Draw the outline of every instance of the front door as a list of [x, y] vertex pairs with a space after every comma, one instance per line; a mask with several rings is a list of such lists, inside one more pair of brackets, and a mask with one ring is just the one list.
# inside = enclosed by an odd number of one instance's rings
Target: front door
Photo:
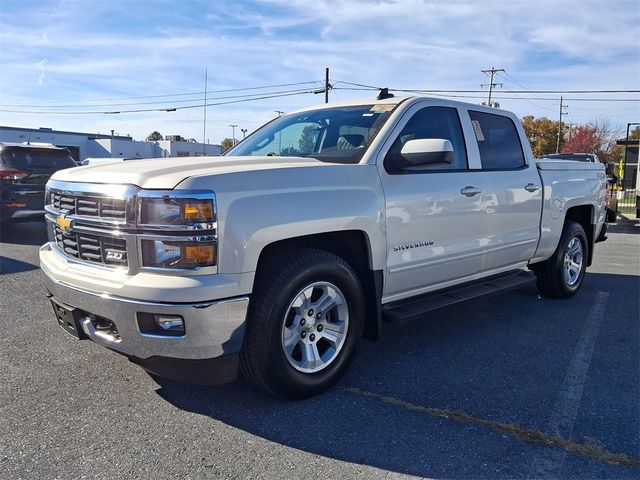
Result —
[[[486, 230], [483, 224], [484, 201], [482, 193], [473, 188], [477, 170], [470, 170], [462, 127], [457, 109], [452, 107], [430, 106], [420, 108], [417, 104], [409, 113], [409, 118], [396, 136], [388, 150], [384, 151], [384, 163], [380, 169], [386, 205], [387, 233], [387, 268], [383, 301], [389, 302], [444, 286], [480, 271]], [[415, 167], [408, 167], [399, 171], [389, 168], [394, 155], [399, 155], [403, 145], [411, 139], [448, 139], [454, 148], [452, 162]]]

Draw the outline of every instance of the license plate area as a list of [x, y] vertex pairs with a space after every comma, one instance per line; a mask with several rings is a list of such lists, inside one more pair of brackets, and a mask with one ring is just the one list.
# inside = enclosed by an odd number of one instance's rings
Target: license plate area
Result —
[[78, 309], [64, 305], [51, 298], [50, 297], [51, 304], [52, 304], [57, 321], [60, 327], [74, 337], [81, 340], [88, 338], [81, 326], [80, 320], [83, 316], [83, 312]]

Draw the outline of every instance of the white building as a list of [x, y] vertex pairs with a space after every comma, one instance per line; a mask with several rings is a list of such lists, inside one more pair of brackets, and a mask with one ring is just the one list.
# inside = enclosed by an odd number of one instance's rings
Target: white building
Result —
[[79, 162], [89, 157], [96, 158], [154, 158], [209, 155], [213, 156], [221, 155], [221, 145], [169, 140], [163, 140], [155, 142], [139, 141], [134, 140], [129, 136], [60, 131], [47, 128], [41, 128], [37, 129], [0, 126], [0, 142], [29, 142], [50, 143], [57, 146], [69, 148], [71, 155]]

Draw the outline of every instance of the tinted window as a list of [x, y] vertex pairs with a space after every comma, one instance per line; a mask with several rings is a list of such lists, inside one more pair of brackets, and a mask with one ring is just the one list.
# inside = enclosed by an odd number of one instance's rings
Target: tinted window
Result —
[[440, 163], [404, 168], [403, 171], [459, 170], [467, 168], [467, 156], [460, 122], [456, 109], [447, 107], [427, 107], [416, 112], [403, 129], [391, 147], [385, 158], [385, 166], [392, 162], [401, 164], [401, 149], [407, 141], [417, 139], [445, 139], [450, 141], [453, 147], [453, 159], [451, 163]]
[[41, 148], [7, 147], [1, 151], [2, 162], [5, 167], [27, 172], [32, 173], [52, 173], [58, 170], [77, 166], [69, 154], [68, 150], [57, 150]]
[[517, 169], [526, 165], [519, 137], [515, 125], [510, 118], [500, 115], [469, 111], [480, 153], [481, 162], [484, 169]]

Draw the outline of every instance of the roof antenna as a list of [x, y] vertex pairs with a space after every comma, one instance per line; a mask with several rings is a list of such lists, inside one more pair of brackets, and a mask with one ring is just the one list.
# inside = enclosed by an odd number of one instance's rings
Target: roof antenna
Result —
[[395, 96], [391, 93], [389, 93], [389, 89], [386, 87], [381, 89], [377, 97], [376, 98], [377, 100], [381, 100], [389, 98], [393, 98]]

